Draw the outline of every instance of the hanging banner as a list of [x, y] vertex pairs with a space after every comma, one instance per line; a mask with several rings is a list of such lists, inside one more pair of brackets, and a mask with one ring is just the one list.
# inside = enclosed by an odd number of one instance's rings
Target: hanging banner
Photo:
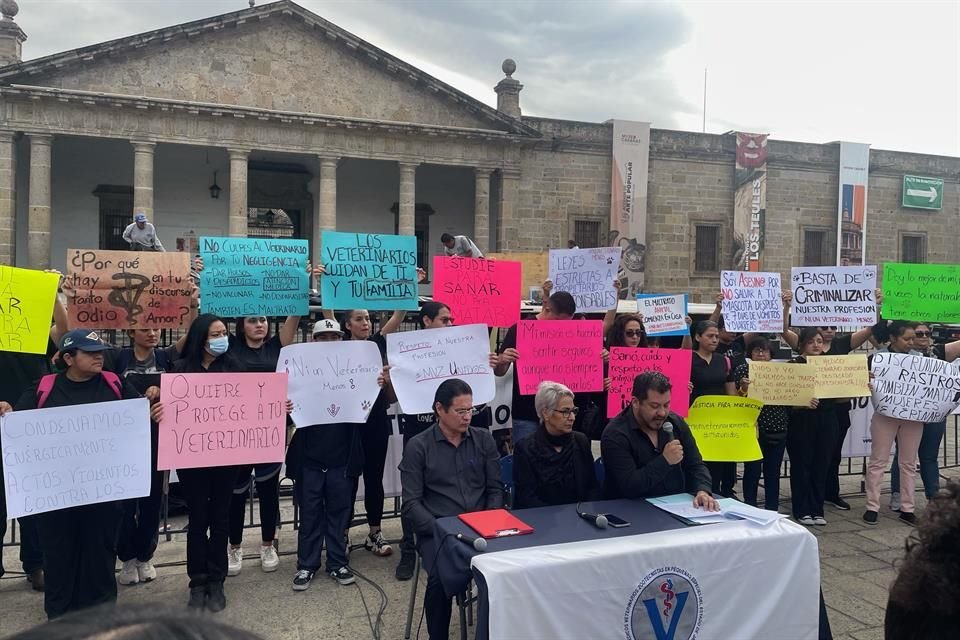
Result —
[[736, 132], [735, 192], [734, 197], [734, 240], [732, 270], [755, 272], [761, 270], [761, 260], [764, 247], [766, 202], [767, 152], [768, 134], [761, 134]]
[[838, 250], [837, 263], [841, 266], [856, 266], [864, 264], [866, 236], [867, 191], [870, 149], [868, 144], [840, 142], [838, 213]]
[[619, 299], [632, 299], [643, 290], [645, 265], [648, 166], [650, 138], [650, 124], [643, 122], [613, 120], [613, 130], [611, 204], [609, 244], [622, 248], [621, 266], [618, 275], [620, 286]]

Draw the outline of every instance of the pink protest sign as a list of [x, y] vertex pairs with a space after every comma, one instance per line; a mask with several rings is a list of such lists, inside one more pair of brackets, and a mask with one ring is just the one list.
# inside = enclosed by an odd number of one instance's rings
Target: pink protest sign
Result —
[[164, 410], [159, 429], [158, 470], [212, 467], [284, 461], [286, 425], [287, 373], [219, 373], [215, 375], [205, 374], [162, 374], [161, 379], [161, 400]]
[[689, 386], [693, 351], [684, 349], [666, 349], [614, 347], [610, 350], [609, 371], [610, 385], [608, 395], [607, 418], [615, 417], [631, 401], [634, 378], [644, 371], [653, 370], [664, 374], [672, 384], [670, 409], [682, 417], [687, 417], [690, 401]]
[[520, 394], [525, 395], [534, 395], [541, 381], [561, 382], [575, 392], [599, 391], [603, 389], [603, 364], [602, 360], [603, 340], [602, 320], [540, 320], [519, 322], [517, 326], [517, 350], [519, 355], [516, 365]]
[[521, 288], [521, 262], [441, 256], [434, 256], [434, 288], [433, 299], [448, 305], [457, 325], [478, 324], [507, 328], [518, 322], [520, 318]]

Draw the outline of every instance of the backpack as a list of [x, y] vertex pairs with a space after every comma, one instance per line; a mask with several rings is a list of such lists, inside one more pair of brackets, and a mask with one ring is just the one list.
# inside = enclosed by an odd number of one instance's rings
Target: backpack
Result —
[[[55, 380], [58, 374], [48, 374], [41, 378], [37, 388], [37, 409], [43, 408], [44, 405], [53, 388]], [[118, 399], [122, 399], [122, 385], [120, 379], [115, 373], [107, 371], [102, 371], [101, 374], [110, 389], [114, 392]]]

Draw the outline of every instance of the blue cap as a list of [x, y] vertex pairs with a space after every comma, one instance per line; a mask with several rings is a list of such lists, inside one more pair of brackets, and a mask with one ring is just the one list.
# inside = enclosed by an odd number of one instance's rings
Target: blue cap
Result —
[[141, 213], [137, 213], [134, 217], [135, 222], [146, 222], [147, 218], [145, 214]]
[[76, 351], [94, 352], [106, 350], [111, 348], [111, 346], [103, 343], [98, 335], [95, 331], [87, 329], [76, 329], [67, 333], [62, 337], [59, 348], [61, 353]]

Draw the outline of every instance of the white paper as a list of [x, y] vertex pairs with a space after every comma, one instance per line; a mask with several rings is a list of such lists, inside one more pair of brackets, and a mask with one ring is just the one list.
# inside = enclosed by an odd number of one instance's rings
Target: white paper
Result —
[[651, 498], [646, 500], [656, 507], [671, 514], [702, 524], [716, 523], [733, 520], [745, 520], [762, 526], [766, 526], [777, 520], [784, 518], [783, 514], [754, 507], [731, 498], [725, 498], [718, 500], [720, 511], [716, 512], [693, 506], [692, 502], [693, 497], [688, 494], [678, 494], [661, 498]]
[[795, 326], [831, 326], [854, 327], [872, 326], [877, 320], [877, 304], [875, 298], [877, 267], [873, 266], [855, 266], [851, 267], [792, 267], [791, 284], [793, 299], [791, 305], [791, 323]]
[[3, 445], [3, 469], [6, 493], [7, 514], [10, 519], [79, 506], [142, 497], [149, 494], [151, 478], [151, 437], [148, 399], [142, 398], [13, 412], [0, 419]]
[[960, 394], [960, 371], [952, 364], [942, 360], [914, 355], [885, 352], [877, 352], [873, 357], [871, 367], [873, 390], [872, 398], [875, 410], [882, 415], [900, 419], [928, 423], [941, 421], [957, 407]]
[[621, 250], [618, 246], [588, 249], [551, 249], [549, 253], [549, 278], [553, 283], [553, 292], [565, 291], [572, 295], [576, 303], [577, 313], [604, 312], [616, 307], [618, 300], [618, 289], [614, 288], [621, 257]]
[[721, 271], [721, 292], [723, 296], [722, 311], [725, 329], [731, 332], [771, 332], [780, 333], [783, 329], [783, 307], [781, 295], [781, 274], [769, 272], [753, 272]]
[[686, 295], [681, 294], [637, 298], [638, 312], [643, 316], [643, 323], [647, 336], [653, 336], [681, 331], [687, 332], [686, 316], [687, 314]]

